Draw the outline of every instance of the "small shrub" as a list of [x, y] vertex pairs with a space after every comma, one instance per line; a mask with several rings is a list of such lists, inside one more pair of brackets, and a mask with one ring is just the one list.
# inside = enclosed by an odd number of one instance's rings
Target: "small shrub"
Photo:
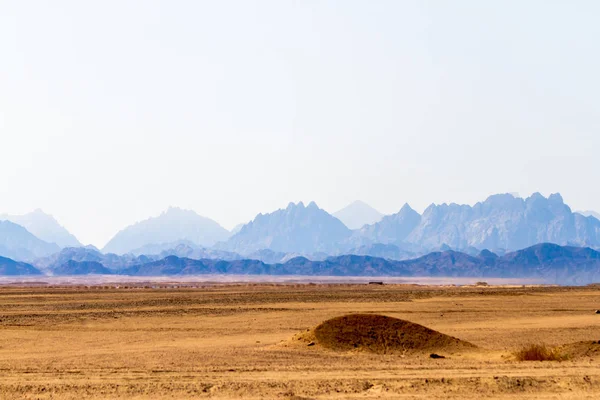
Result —
[[558, 349], [549, 347], [544, 344], [532, 344], [525, 346], [515, 353], [516, 359], [519, 361], [561, 361], [567, 359], [566, 355], [561, 353]]
[[476, 286], [488, 286], [488, 282], [482, 281], [478, 281], [480, 282], [476, 282]]

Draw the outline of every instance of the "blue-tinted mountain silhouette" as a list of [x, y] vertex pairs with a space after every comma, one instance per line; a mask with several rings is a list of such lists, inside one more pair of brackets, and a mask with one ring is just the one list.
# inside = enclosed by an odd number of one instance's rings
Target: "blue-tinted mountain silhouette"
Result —
[[405, 207], [397, 214], [386, 217], [379, 223], [362, 228], [359, 234], [364, 241], [399, 244], [403, 243], [415, 245], [426, 251], [445, 245], [455, 249], [479, 248], [515, 250], [545, 242], [567, 245], [600, 247], [600, 220], [575, 213], [564, 203], [560, 194], [554, 194], [546, 198], [537, 192], [526, 199], [518, 198], [510, 194], [495, 195], [473, 206], [453, 204], [430, 205], [421, 216]]
[[38, 275], [44, 274], [39, 270], [31, 265], [23, 262], [18, 262], [8, 258], [0, 257], [0, 276], [15, 276]]
[[229, 232], [214, 221], [208, 218], [200, 216], [193, 211], [172, 207], [159, 216], [142, 221], [126, 228], [115, 235], [104, 248], [103, 252], [107, 253], [124, 254], [149, 245], [160, 245], [164, 243], [171, 243], [185, 240], [197, 245], [206, 247], [211, 246], [217, 242], [225, 240], [230, 236]]
[[147, 276], [162, 275], [236, 274], [312, 275], [319, 276], [371, 276], [466, 277], [489, 278], [497, 277], [512, 278], [537, 278], [549, 283], [570, 284], [583, 284], [600, 281], [600, 252], [587, 248], [581, 248], [544, 243], [499, 257], [486, 249], [476, 256], [450, 250], [442, 252], [434, 252], [412, 260], [395, 261], [371, 256], [346, 255], [329, 258], [323, 261], [312, 261], [304, 257], [297, 257], [284, 263], [268, 264], [255, 260], [236, 260], [232, 261], [212, 260], [196, 260], [172, 256], [149, 263], [130, 267], [117, 271], [122, 274]]
[[39, 257], [43, 257], [54, 253], [60, 250], [59, 246], [53, 243], [48, 243], [38, 238], [32, 234], [23, 227], [10, 221], [0, 221], [0, 256], [22, 261], [29, 261]]
[[87, 255], [79, 249], [66, 249], [61, 252], [62, 256], [47, 259], [47, 263], [36, 268], [31, 265], [0, 257], [0, 275], [28, 275], [41, 274], [40, 269], [50, 275], [118, 274], [140, 276], [166, 276], [216, 274], [248, 274], [340, 276], [464, 277], [483, 278], [536, 278], [547, 283], [570, 284], [585, 284], [600, 281], [600, 252], [586, 248], [544, 243], [500, 256], [486, 249], [475, 255], [449, 250], [430, 253], [424, 256], [408, 260], [396, 261], [383, 258], [362, 255], [343, 255], [316, 261], [303, 257], [296, 257], [284, 262], [270, 264], [259, 260], [241, 259], [237, 260], [195, 259], [173, 256], [157, 259], [144, 256], [139, 257], [95, 254], [93, 250], [87, 249]]
[[45, 213], [42, 210], [38, 209], [34, 211], [23, 215], [10, 215], [6, 214], [0, 215], [0, 220], [7, 220], [24, 227], [25, 229], [38, 238], [48, 243], [56, 243], [60, 248], [69, 247], [79, 247], [81, 244], [76, 237], [69, 232], [62, 226], [58, 222], [53, 216]]
[[286, 209], [281, 209], [269, 214], [260, 214], [251, 222], [243, 226], [241, 230], [226, 242], [218, 245], [217, 248], [234, 252], [244, 255], [264, 249], [269, 249], [276, 252], [308, 254], [312, 253], [323, 252], [330, 254], [337, 252], [339, 244], [350, 237], [352, 233], [341, 221], [321, 209], [312, 201], [307, 207], [301, 202], [297, 204], [290, 203]]

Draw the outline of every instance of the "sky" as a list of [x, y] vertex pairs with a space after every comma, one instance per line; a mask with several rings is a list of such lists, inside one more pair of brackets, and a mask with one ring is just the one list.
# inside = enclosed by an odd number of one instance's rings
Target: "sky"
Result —
[[119, 229], [174, 206], [191, 209], [229, 228], [294, 201], [314, 202], [332, 213], [359, 198], [386, 214], [396, 212], [407, 202], [420, 212], [431, 203], [451, 202], [472, 204], [494, 193], [561, 193], [571, 208], [600, 210], [600, 23], [600, 1], [514, 1], [288, 1], [167, 1], [145, 0], [63, 1], [0, 1], [0, 213], [21, 214], [40, 208], [53, 215], [84, 243], [102, 247]]

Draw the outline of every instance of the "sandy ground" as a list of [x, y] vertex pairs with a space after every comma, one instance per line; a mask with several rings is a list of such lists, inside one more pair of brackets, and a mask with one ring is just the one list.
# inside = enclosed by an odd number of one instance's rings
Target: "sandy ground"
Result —
[[[441, 398], [543, 398], [600, 399], [600, 359], [594, 351], [581, 351], [560, 362], [516, 362], [512, 352], [529, 343], [560, 345], [581, 341], [600, 340], [600, 316], [593, 312], [600, 307], [600, 288], [498, 287], [466, 288], [405, 285], [303, 285], [248, 284], [211, 286], [195, 289], [107, 288], [102, 286], [82, 287], [0, 287], [0, 399], [150, 398], [286, 398], [290, 399]], [[475, 344], [478, 351], [445, 354], [445, 359], [430, 359], [428, 354], [373, 354], [365, 352], [336, 352], [294, 340], [294, 336], [330, 318], [355, 312], [381, 314], [415, 322]]]

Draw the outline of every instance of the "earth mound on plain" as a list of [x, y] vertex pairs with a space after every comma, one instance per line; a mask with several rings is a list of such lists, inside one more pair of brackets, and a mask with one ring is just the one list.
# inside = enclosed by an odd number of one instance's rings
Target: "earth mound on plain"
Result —
[[569, 359], [584, 358], [596, 358], [600, 357], [600, 340], [595, 341], [582, 341], [558, 346], [558, 350], [563, 354]]
[[310, 341], [310, 345], [318, 345], [331, 350], [341, 351], [360, 350], [383, 354], [392, 353], [427, 352], [452, 352], [476, 349], [475, 345], [406, 320], [381, 315], [367, 314], [352, 314], [330, 319], [322, 323], [313, 329], [297, 336], [298, 340]]

